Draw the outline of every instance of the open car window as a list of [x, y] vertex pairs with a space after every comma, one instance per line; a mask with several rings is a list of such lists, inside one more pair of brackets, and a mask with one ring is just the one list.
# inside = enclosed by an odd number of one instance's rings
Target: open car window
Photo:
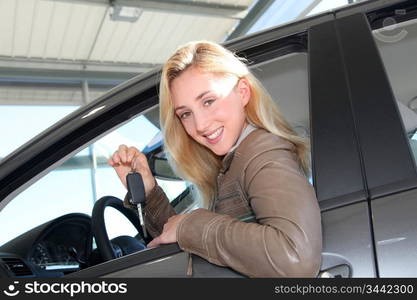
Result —
[[[127, 191], [118, 178], [114, 169], [107, 164], [107, 160], [117, 149], [120, 144], [124, 144], [137, 147], [140, 151], [147, 151], [149, 144], [160, 134], [160, 130], [157, 126], [159, 122], [155, 117], [159, 114], [157, 105], [144, 115], [140, 115], [130, 120], [126, 123], [102, 137], [94, 143], [86, 147], [41, 178], [9, 202], [0, 215], [0, 226], [10, 228], [1, 235], [0, 246], [41, 224], [67, 214], [74, 213], [82, 213], [90, 216], [95, 202], [102, 197], [111, 195], [123, 200]], [[130, 222], [113, 209], [106, 209], [105, 218], [110, 237], [125, 235], [135, 236], [137, 232]], [[181, 180], [165, 179], [161, 177], [157, 178], [158, 183], [164, 190], [171, 201], [184, 192], [188, 184]], [[186, 209], [189, 205], [181, 208]]]

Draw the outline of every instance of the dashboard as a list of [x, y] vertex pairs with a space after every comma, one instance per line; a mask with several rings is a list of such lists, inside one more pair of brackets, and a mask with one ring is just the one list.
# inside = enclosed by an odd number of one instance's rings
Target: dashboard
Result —
[[77, 260], [71, 255], [70, 251], [72, 252], [73, 247], [70, 248], [66, 246], [61, 244], [57, 244], [49, 241], [43, 241], [36, 244], [34, 248], [33, 252], [30, 256], [29, 261], [34, 264], [39, 266], [40, 268], [48, 270], [48, 269], [67, 268], [67, 267], [74, 268], [72, 267], [78, 268], [79, 264]]
[[90, 236], [91, 229], [78, 222], [71, 221], [69, 222], [62, 223], [51, 230], [33, 246], [27, 257], [29, 261], [43, 269], [48, 270], [78, 269], [80, 267], [80, 263], [86, 263], [90, 252], [89, 249], [91, 245], [88, 240]]
[[87, 266], [89, 258], [92, 252], [92, 248], [93, 236], [91, 228], [91, 217], [84, 214], [75, 213], [62, 216], [58, 218], [45, 223], [19, 236], [0, 247], [0, 266], [3, 266], [8, 273], [13, 272], [12, 268], [5, 263], [12, 258], [18, 258], [23, 259], [21, 263], [31, 270], [34, 276], [39, 276], [38, 272], [43, 273], [42, 277], [49, 272], [55, 276], [59, 273], [63, 275], [79, 270]]

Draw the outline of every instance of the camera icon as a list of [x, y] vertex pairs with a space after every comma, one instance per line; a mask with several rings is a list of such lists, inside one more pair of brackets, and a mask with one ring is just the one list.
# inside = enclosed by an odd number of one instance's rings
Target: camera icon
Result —
[[[383, 42], [388, 43], [394, 43], [399, 41], [403, 39], [407, 36], [408, 32], [404, 29], [398, 30], [397, 22], [396, 22], [395, 18], [391, 17], [388, 17], [383, 20], [383, 27], [375, 32], [374, 31], [375, 38]], [[395, 11], [396, 16], [397, 15], [405, 15], [406, 11], [401, 9]]]
[[3, 291], [4, 294], [8, 296], [13, 297], [19, 294], [20, 292], [21, 291], [17, 290], [15, 285], [16, 285], [20, 282], [18, 281], [14, 281], [14, 284], [10, 284], [8, 287], [8, 289]]

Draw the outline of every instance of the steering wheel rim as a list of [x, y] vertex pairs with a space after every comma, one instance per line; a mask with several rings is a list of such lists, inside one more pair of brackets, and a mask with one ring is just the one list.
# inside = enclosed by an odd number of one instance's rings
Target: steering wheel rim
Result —
[[97, 247], [102, 257], [106, 261], [111, 260], [117, 258], [115, 251], [114, 251], [107, 233], [104, 217], [104, 212], [106, 207], [113, 207], [124, 215], [134, 226], [138, 231], [143, 240], [143, 231], [140, 225], [138, 217], [133, 210], [127, 208], [123, 205], [123, 201], [116, 197], [112, 196], [104, 196], [95, 202], [94, 207], [92, 213], [92, 230], [96, 240]]

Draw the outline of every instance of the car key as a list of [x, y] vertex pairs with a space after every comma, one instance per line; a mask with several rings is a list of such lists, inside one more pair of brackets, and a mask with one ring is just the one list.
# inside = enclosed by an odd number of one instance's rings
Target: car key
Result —
[[140, 224], [143, 230], [144, 238], [147, 238], [147, 233], [144, 221], [142, 210], [142, 204], [144, 205], [146, 199], [145, 196], [145, 190], [141, 174], [137, 172], [131, 172], [127, 175], [126, 179], [128, 191], [130, 197], [129, 202], [133, 205], [137, 206], [139, 216]]

